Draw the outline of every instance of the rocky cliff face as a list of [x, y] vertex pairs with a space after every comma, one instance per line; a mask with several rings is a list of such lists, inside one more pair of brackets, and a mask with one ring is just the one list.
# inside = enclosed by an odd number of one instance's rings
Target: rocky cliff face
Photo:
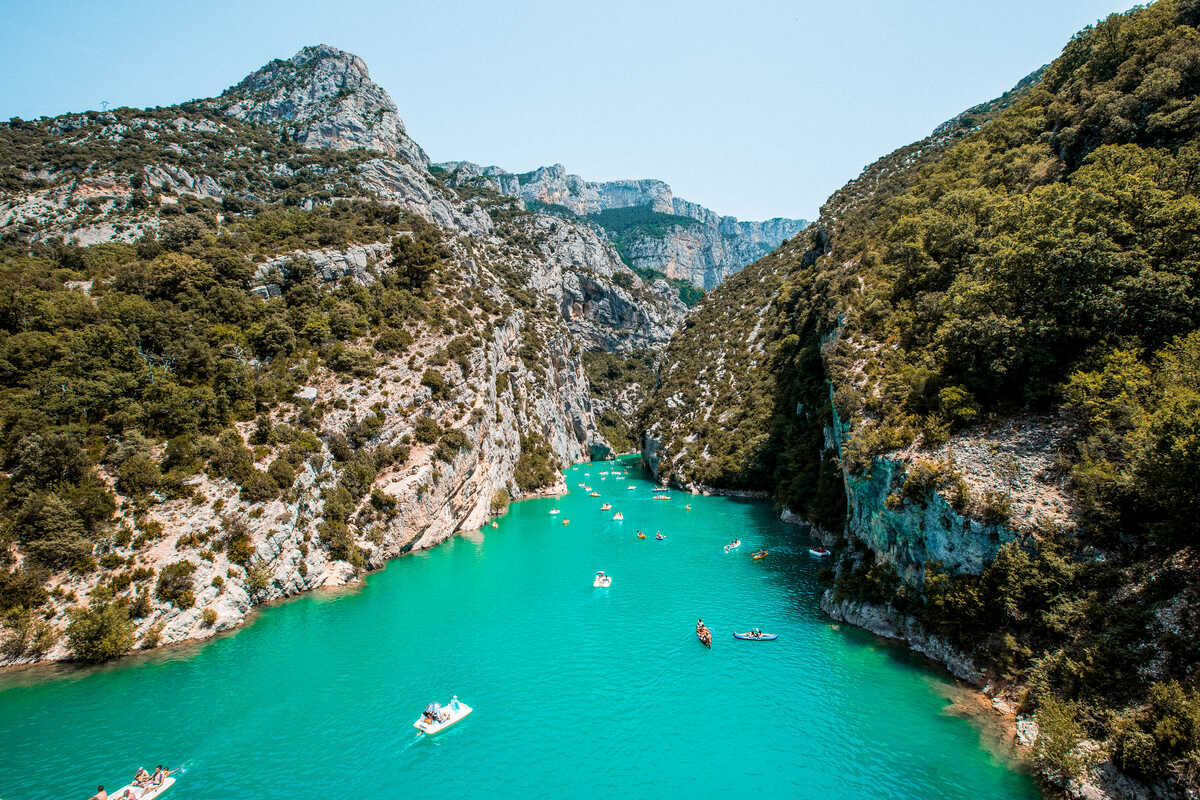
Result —
[[[675, 197], [667, 183], [653, 179], [592, 182], [568, 173], [562, 165], [542, 166], [528, 173], [512, 174], [494, 166], [484, 167], [468, 162], [448, 162], [436, 165], [453, 185], [486, 187], [505, 195], [518, 197], [529, 204], [561, 214], [568, 213], [594, 223], [609, 233], [630, 265], [636, 269], [655, 271], [709, 290], [809, 225], [805, 220], [777, 218], [761, 222], [740, 221], [733, 217], [720, 215], [700, 205]], [[628, 225], [622, 221], [619, 229], [602, 212], [637, 208], [650, 212], [649, 225]]]
[[309, 147], [345, 150], [365, 148], [378, 151], [420, 167], [427, 167], [430, 161], [420, 146], [408, 136], [396, 106], [387, 92], [371, 81], [365, 63], [358, 57], [326, 45], [304, 47], [290, 59], [273, 61], [247, 77], [213, 101], [213, 105], [233, 117], [250, 123], [275, 127], [297, 142]]
[[[292, 482], [275, 500], [255, 501], [236, 483], [204, 468], [185, 479], [184, 497], [134, 497], [123, 491], [113, 467], [100, 464], [94, 474], [114, 495], [118, 511], [106, 528], [132, 532], [98, 542], [92, 571], [53, 570], [39, 614], [58, 635], [50, 648], [29, 648], [13, 632], [0, 652], [0, 665], [71, 657], [63, 633], [73, 610], [113, 595], [119, 604], [141, 596], [150, 606], [135, 619], [138, 647], [205, 637], [240, 624], [257, 604], [318, 587], [343, 584], [390, 558], [480, 526], [526, 491], [557, 491], [552, 468], [612, 450], [596, 425], [581, 354], [594, 348], [620, 352], [661, 346], [680, 323], [685, 309], [665, 282], [647, 282], [629, 269], [609, 241], [588, 225], [524, 211], [510, 198], [448, 188], [426, 170], [424, 153], [406, 135], [389, 97], [372, 83], [360, 59], [322, 45], [266, 66], [217, 99], [150, 111], [123, 109], [0, 128], [0, 146], [26, 168], [0, 190], [0, 234], [37, 243], [63, 238], [85, 246], [124, 241], [207, 256], [217, 247], [249, 278], [222, 288], [279, 309], [298, 263], [317, 277], [316, 295], [358, 287], [371, 294], [396, 270], [392, 249], [412, 225], [370, 228], [379, 238], [357, 240], [337, 227], [321, 235], [303, 231], [322, 209], [371, 207], [385, 220], [396, 207], [434, 229], [443, 252], [423, 305], [444, 316], [405, 326], [401, 352], [381, 349], [371, 332], [337, 345], [375, 358], [367, 375], [351, 375], [328, 366], [328, 347], [313, 348], [302, 390], [231, 426], [242, 443], [258, 430], [289, 431], [286, 438], [257, 438], [253, 467], [260, 476], [302, 437], [307, 453]], [[251, 254], [245, 241], [222, 238], [230, 226], [250, 224], [263, 213], [295, 222], [302, 247]], [[155, 574], [178, 560], [191, 564], [192, 605], [161, 599], [154, 593]], [[334, 549], [325, 525], [345, 481], [371, 474], [346, 516], [346, 538]], [[103, 266], [96, 280], [75, 282], [85, 299], [113, 285]], [[235, 528], [247, 537], [238, 557], [221, 546]], [[148, 458], [162, 465], [166, 442], [150, 441]], [[550, 475], [543, 488], [528, 486], [529, 474]], [[273, 365], [238, 353], [261, 373]], [[17, 549], [15, 567], [32, 563]], [[321, 236], [351, 240], [322, 246]], [[365, 452], [378, 455], [363, 474]]]

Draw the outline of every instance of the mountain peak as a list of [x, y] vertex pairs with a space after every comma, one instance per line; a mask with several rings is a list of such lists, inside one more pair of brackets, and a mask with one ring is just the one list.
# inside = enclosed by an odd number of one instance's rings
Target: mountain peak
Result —
[[249, 75], [218, 98], [218, 103], [225, 112], [243, 121], [277, 127], [293, 140], [308, 146], [347, 150], [364, 148], [378, 150], [424, 169], [430, 163], [426, 154], [407, 134], [395, 104], [386, 91], [372, 81], [365, 62], [357, 56], [326, 44], [306, 46], [288, 60], [276, 59]]

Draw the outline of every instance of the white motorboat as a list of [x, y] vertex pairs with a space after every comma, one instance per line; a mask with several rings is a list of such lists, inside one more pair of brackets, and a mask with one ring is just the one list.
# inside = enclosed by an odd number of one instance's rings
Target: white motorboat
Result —
[[421, 717], [413, 723], [414, 727], [426, 734], [436, 734], [460, 721], [473, 711], [471, 707], [459, 701], [457, 696], [453, 696], [448, 704], [443, 707], [436, 703], [430, 703]]

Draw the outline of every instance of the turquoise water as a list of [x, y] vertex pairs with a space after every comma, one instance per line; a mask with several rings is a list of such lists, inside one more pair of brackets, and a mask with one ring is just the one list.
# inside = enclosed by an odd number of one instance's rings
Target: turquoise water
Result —
[[[516, 503], [494, 529], [394, 561], [357, 592], [308, 596], [268, 609], [238, 634], [97, 670], [31, 671], [0, 676], [0, 798], [87, 797], [101, 781], [110, 788], [125, 783], [139, 764], [184, 765], [170, 798], [577, 797], [597, 793], [608, 797], [969, 798], [1037, 798], [1032, 782], [990, 755], [971, 723], [944, 713], [947, 681], [898, 648], [881, 646], [860, 631], [835, 629], [816, 607], [818, 562], [807, 554], [808, 539], [774, 519], [767, 504], [673, 494], [671, 501], [654, 501], [647, 480], [599, 476], [605, 465], [567, 469], [568, 497]], [[466, 720], [431, 739], [410, 726], [427, 702], [446, 702], [453, 692], [477, 710]], [[776, 642], [739, 642], [730, 633], [755, 626], [781, 635]], [[714, 630], [713, 648], [706, 651], [693, 636], [697, 616]], [[611, 590], [591, 588], [596, 568], [614, 576]], [[625, 514], [624, 523], [597, 509], [606, 501]], [[590, 499], [575, 483], [585, 480], [604, 496]], [[739, 535], [745, 544], [727, 556], [721, 546]], [[771, 549], [763, 561], [750, 558], [760, 545]]]

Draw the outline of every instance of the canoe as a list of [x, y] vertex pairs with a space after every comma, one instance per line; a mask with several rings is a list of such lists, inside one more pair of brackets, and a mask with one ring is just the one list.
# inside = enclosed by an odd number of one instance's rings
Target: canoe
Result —
[[164, 794], [174, 783], [176, 779], [172, 776], [168, 776], [160, 786], [139, 787], [132, 783], [108, 793], [108, 796], [114, 800], [119, 800], [128, 789], [136, 800], [150, 800]]
[[778, 639], [778, 634], [772, 634], [764, 633], [756, 637], [748, 632], [744, 633], [734, 632], [733, 635], [735, 639], [750, 641], [768, 641]]
[[447, 728], [460, 721], [474, 710], [464, 703], [452, 701], [440, 710], [445, 714], [443, 719], [430, 723], [426, 723], [423, 715], [414, 722], [413, 726], [422, 732], [430, 735], [435, 734]]

